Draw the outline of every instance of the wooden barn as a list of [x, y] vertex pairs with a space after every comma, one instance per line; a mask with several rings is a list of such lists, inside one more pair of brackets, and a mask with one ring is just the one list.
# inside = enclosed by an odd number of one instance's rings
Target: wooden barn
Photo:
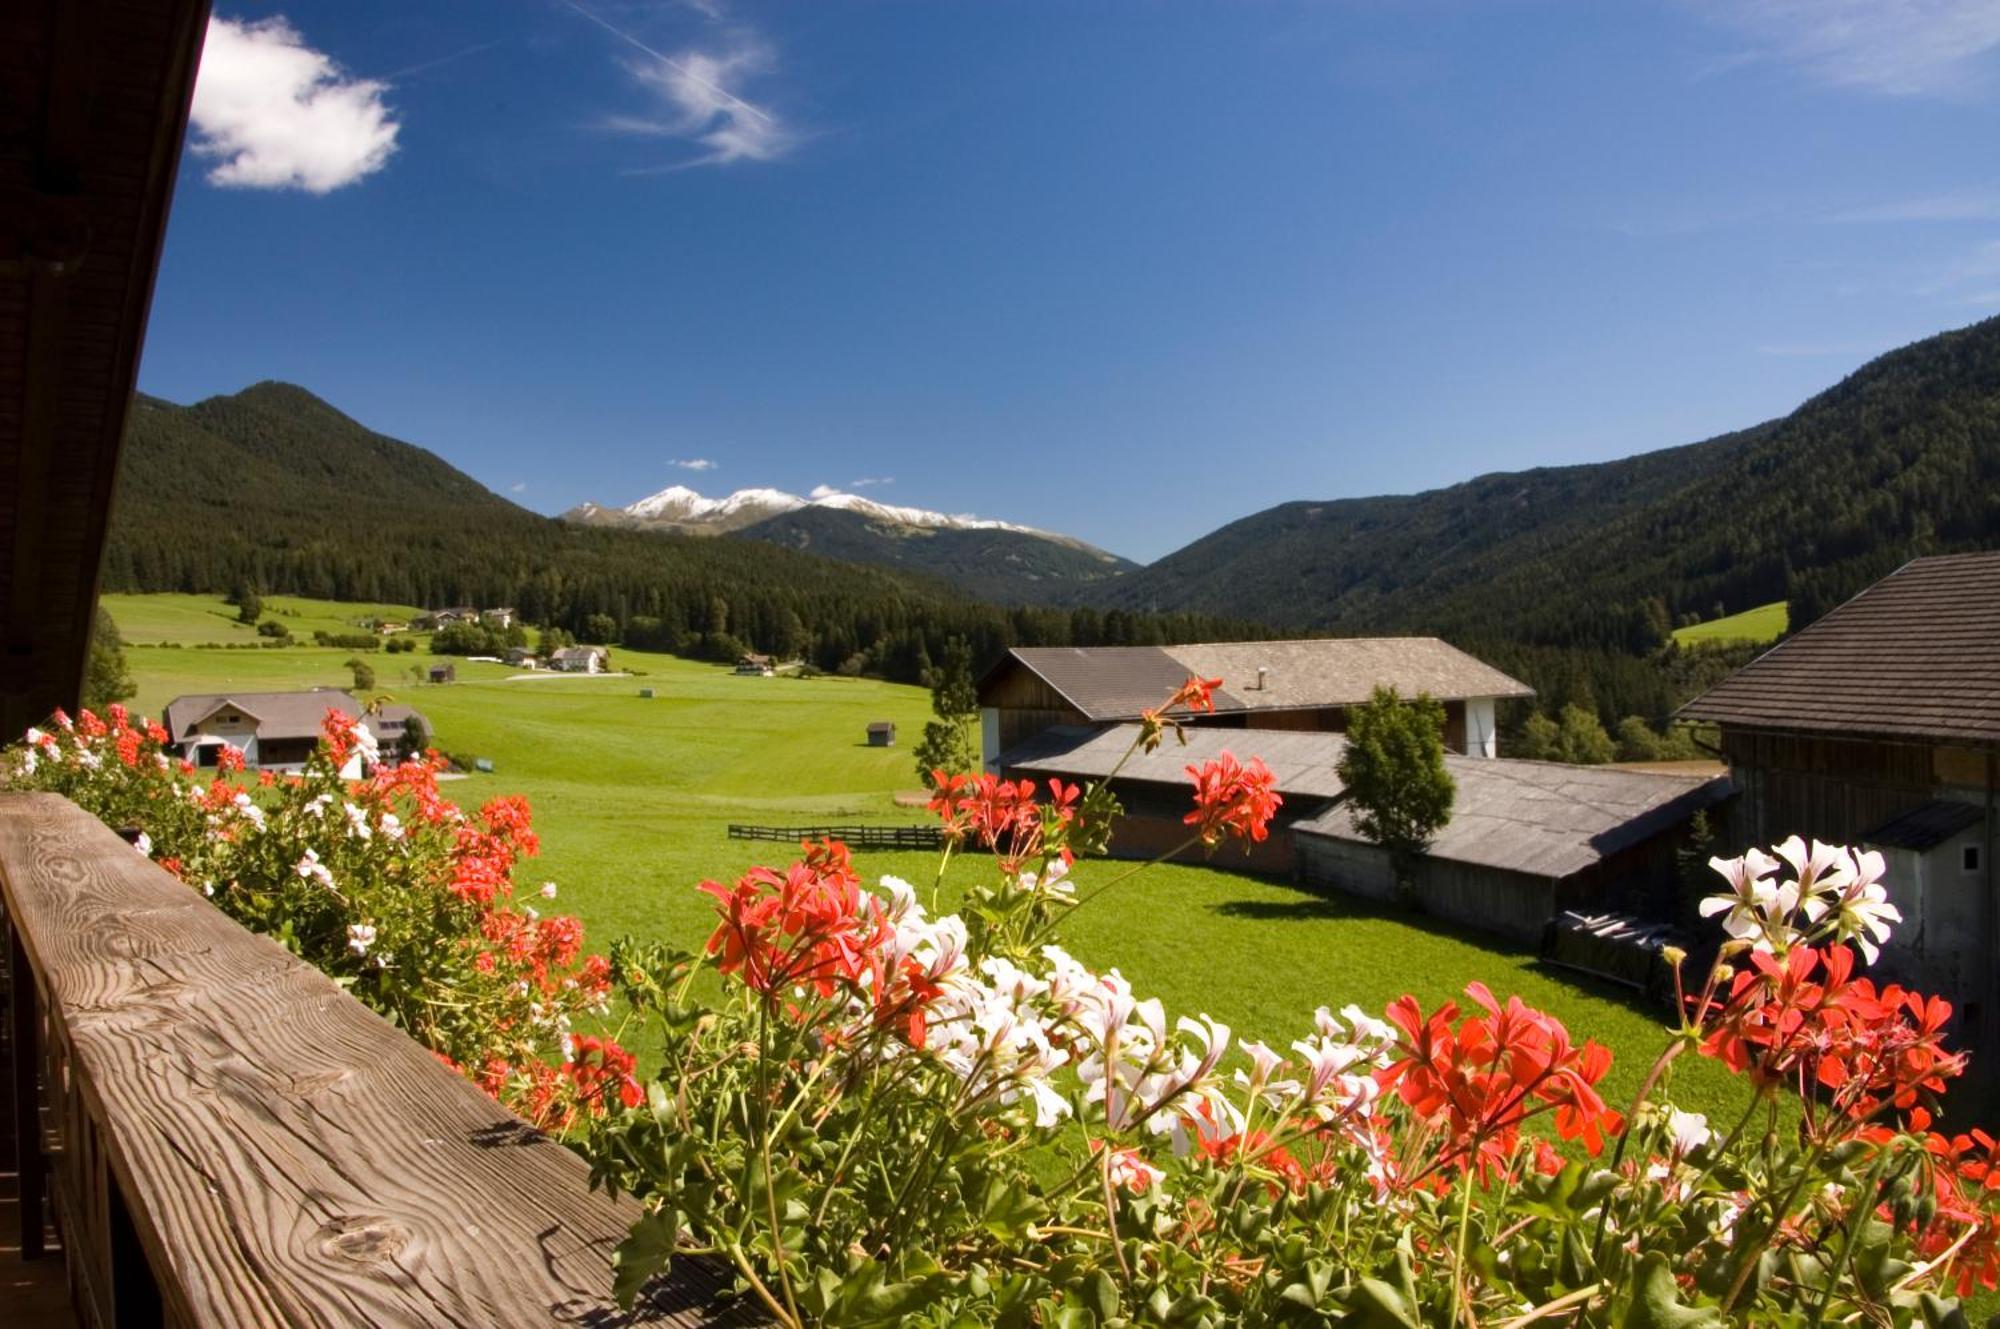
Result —
[[1012, 649], [981, 678], [978, 688], [982, 722], [982, 756], [988, 770], [998, 769], [1003, 753], [1054, 726], [1104, 727], [1138, 720], [1143, 711], [1157, 707], [1191, 676], [1223, 680], [1213, 697], [1215, 712], [1188, 719], [1203, 727], [1325, 733], [1344, 733], [1348, 708], [1367, 701], [1378, 686], [1391, 686], [1407, 697], [1426, 693], [1446, 705], [1448, 747], [1464, 755], [1497, 757], [1497, 701], [1534, 695], [1531, 688], [1436, 638], [1401, 637], [1218, 643], [1155, 647], [1057, 647]]
[[[1427, 913], [1529, 944], [1538, 943], [1551, 917], [1564, 910], [1629, 910], [1671, 919], [1676, 912], [1677, 855], [1695, 813], [1713, 808], [1734, 793], [1728, 776], [1703, 777], [1556, 763], [1447, 757], [1446, 763], [1457, 787], [1451, 819], [1411, 868], [1412, 903]], [[1301, 881], [1388, 901], [1399, 895], [1390, 854], [1356, 830], [1353, 807], [1343, 800], [1294, 828]]]
[[[1722, 751], [1743, 794], [1734, 823], [1735, 846], [1769, 845], [1794, 834], [1831, 843], [1871, 845], [1886, 854], [1890, 899], [1907, 916], [1878, 964], [1885, 974], [1945, 996], [1958, 1007], [1977, 1073], [2000, 1055], [2000, 970], [1990, 959], [2000, 947], [2000, 913], [1993, 867], [2000, 798], [2000, 552], [1915, 559], [1752, 662], [1679, 711], [1680, 718], [1718, 725]], [[1986, 1093], [2000, 1090], [2000, 1076], [1987, 1075]]]
[[[1654, 906], [1657, 913], [1670, 910], [1680, 846], [1694, 812], [1714, 807], [1734, 791], [1727, 776], [1704, 777], [1450, 755], [1445, 760], [1457, 786], [1453, 817], [1416, 869], [1415, 903], [1428, 912], [1531, 944], [1562, 909]], [[1312, 885], [1388, 901], [1397, 895], [1389, 854], [1357, 832], [1337, 768], [1346, 740], [1333, 734], [1188, 728], [1184, 746], [1169, 737], [1155, 752], [1126, 755], [1141, 728], [1132, 723], [1103, 729], [1066, 725], [1048, 730], [1004, 755], [1006, 777], [1092, 782], [1118, 771], [1112, 786], [1125, 813], [1113, 830], [1112, 854], [1150, 859], [1185, 841], [1191, 788], [1186, 768], [1229, 752], [1244, 760], [1259, 756], [1271, 770], [1284, 803], [1266, 841], [1248, 849], [1227, 845], [1211, 856], [1197, 846], [1177, 858], [1292, 877]]]

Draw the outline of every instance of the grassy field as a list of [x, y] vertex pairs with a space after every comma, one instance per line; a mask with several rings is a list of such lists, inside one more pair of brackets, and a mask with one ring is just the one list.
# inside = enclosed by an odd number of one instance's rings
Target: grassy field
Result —
[[[222, 644], [258, 641], [254, 626], [237, 622], [237, 609], [214, 595], [155, 594], [151, 595], [104, 595], [100, 603], [109, 611], [128, 643]], [[282, 622], [294, 636], [310, 640], [313, 632], [350, 633], [361, 631], [373, 618], [406, 621], [424, 612], [411, 606], [343, 603], [275, 595], [263, 598], [261, 617]]]
[[[694, 947], [713, 925], [707, 901], [692, 889], [704, 877], [729, 879], [784, 848], [726, 839], [726, 823], [917, 822], [925, 813], [893, 805], [893, 794], [918, 787], [908, 749], [928, 716], [928, 695], [916, 688], [865, 680], [737, 677], [719, 667], [619, 650], [613, 662], [643, 677], [510, 679], [506, 667], [460, 663], [454, 685], [412, 684], [404, 672], [430, 656], [375, 656], [378, 689], [425, 711], [438, 745], [462, 757], [488, 757], [496, 769], [449, 786], [461, 803], [517, 791], [531, 798], [544, 848], [528, 879], [558, 881], [561, 904], [582, 916], [598, 945], [626, 931]], [[1147, 872], [1076, 914], [1066, 940], [1086, 964], [1120, 968], [1143, 995], [1159, 995], [1174, 1013], [1206, 1012], [1281, 1049], [1309, 1030], [1314, 1007], [1354, 1002], [1374, 1012], [1404, 990], [1435, 1004], [1480, 978], [1501, 995], [1515, 991], [1614, 1048], [1618, 1058], [1608, 1087], [1613, 1099], [1628, 1099], [1662, 1042], [1659, 1017], [1612, 990], [1564, 976], [1490, 940], [1428, 920], [1301, 891], [1288, 884], [1205, 867], [1169, 866]], [[128, 651], [140, 693], [134, 705], [151, 714], [181, 692], [347, 684], [346, 651], [302, 647], [257, 651], [139, 646]], [[1717, 1115], [1742, 1102], [1736, 1086], [1714, 1065], [1688, 1063], [1676, 1069], [1682, 1103]], [[209, 631], [196, 597], [148, 597], [111, 606], [161, 626], [179, 614], [193, 635]], [[923, 885], [935, 875], [931, 856], [884, 852], [857, 855], [865, 874], [893, 873]], [[904, 747], [867, 748], [864, 726], [879, 719], [896, 721]], [[987, 866], [975, 858], [954, 861], [947, 890], [960, 889]], [[1084, 886], [1120, 869], [1088, 863], [1077, 870]]]
[[1705, 641], [1750, 642], [1759, 643], [1776, 641], [1788, 628], [1788, 608], [1786, 602], [1780, 601], [1763, 605], [1729, 616], [1676, 629], [1672, 636], [1677, 643], [1688, 644]]

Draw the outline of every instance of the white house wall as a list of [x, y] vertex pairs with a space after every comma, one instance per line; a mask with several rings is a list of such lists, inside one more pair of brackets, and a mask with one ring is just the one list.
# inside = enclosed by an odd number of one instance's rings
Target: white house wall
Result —
[[1499, 757], [1497, 736], [1496, 703], [1494, 698], [1468, 698], [1464, 703], [1465, 715], [1465, 756], [1495, 758]]

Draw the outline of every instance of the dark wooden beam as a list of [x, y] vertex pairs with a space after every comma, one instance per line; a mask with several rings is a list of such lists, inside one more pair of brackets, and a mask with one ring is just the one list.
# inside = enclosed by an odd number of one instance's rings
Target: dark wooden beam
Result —
[[0, 742], [59, 707], [75, 708], [80, 696], [123, 430], [133, 391], [209, 8], [207, 0], [27, 0], [0, 8]]

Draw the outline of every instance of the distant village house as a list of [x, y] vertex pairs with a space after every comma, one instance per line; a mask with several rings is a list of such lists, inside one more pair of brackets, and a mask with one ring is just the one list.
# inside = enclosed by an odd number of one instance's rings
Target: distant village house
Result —
[[573, 646], [559, 649], [548, 656], [548, 668], [560, 672], [593, 674], [608, 672], [610, 665], [610, 654], [607, 648], [599, 646]]
[[757, 653], [747, 653], [739, 657], [734, 670], [735, 674], [750, 676], [775, 676], [776, 668], [774, 657]]

